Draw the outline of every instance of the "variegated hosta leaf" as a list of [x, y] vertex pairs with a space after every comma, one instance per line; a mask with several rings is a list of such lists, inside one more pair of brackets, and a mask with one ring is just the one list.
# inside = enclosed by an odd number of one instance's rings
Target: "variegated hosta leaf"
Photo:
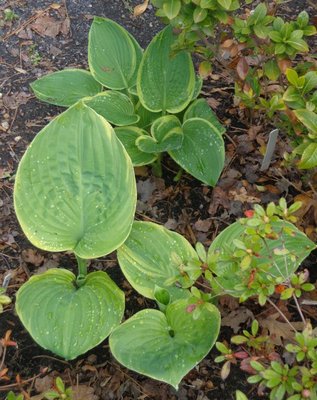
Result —
[[140, 100], [144, 107], [153, 112], [167, 111], [171, 113], [175, 114], [181, 111], [188, 105], [192, 98], [195, 87], [195, 76], [193, 63], [189, 54], [185, 52], [172, 53], [172, 46], [177, 38], [173, 34], [171, 27], [167, 27], [157, 35], [154, 38], [146, 50], [142, 59], [138, 73], [137, 84], [137, 89]]
[[[162, 288], [166, 288], [172, 297], [172, 300], [176, 298], [187, 296], [189, 292], [182, 289], [178, 286], [189, 287], [195, 282], [183, 273], [183, 267], [187, 266], [190, 262], [199, 262], [197, 254], [187, 240], [180, 235], [154, 223], [146, 222], [134, 222], [130, 235], [123, 245], [119, 248], [117, 253], [120, 266], [125, 276], [135, 290], [144, 296], [149, 298], [154, 299], [154, 290], [156, 285]], [[176, 278], [171, 285], [167, 282]]]
[[122, 27], [115, 22], [107, 18], [95, 17], [89, 33], [88, 56], [89, 67], [92, 74], [96, 80], [106, 87], [117, 90], [126, 89], [135, 85], [138, 68], [142, 57], [142, 50], [134, 38]]
[[105, 272], [98, 271], [88, 274], [82, 287], [76, 288], [76, 276], [68, 270], [53, 268], [42, 274], [31, 277], [17, 292], [16, 309], [20, 319], [35, 341], [41, 346], [66, 359], [71, 360], [91, 349], [103, 341], [120, 322], [123, 316], [125, 303], [124, 294], [109, 277]]
[[136, 113], [140, 118], [140, 119], [137, 124], [134, 124], [140, 128], [144, 129], [150, 127], [155, 120], [161, 116], [161, 113], [154, 113], [144, 108], [140, 102], [138, 102], [135, 107], [135, 111]]
[[141, 151], [148, 153], [159, 153], [170, 150], [178, 149], [181, 147], [183, 139], [183, 135], [180, 121], [177, 117], [172, 115], [168, 115], [159, 118], [155, 120], [151, 127], [151, 136], [141, 136], [137, 139], [136, 144]]
[[[269, 263], [271, 265], [267, 273], [287, 279], [291, 274], [295, 272], [301, 263], [310, 253], [316, 246], [308, 237], [296, 228], [293, 224], [281, 221], [272, 223], [275, 232], [280, 236], [277, 240], [267, 239], [267, 247], [264, 245], [257, 258], [257, 265], [265, 264]], [[241, 291], [235, 289], [236, 285], [246, 282], [250, 279], [250, 270], [245, 271], [241, 270], [239, 263], [228, 260], [224, 261], [216, 262], [213, 267], [213, 271], [217, 277], [215, 280], [215, 289], [219, 291], [224, 290], [233, 296], [241, 296]], [[220, 252], [220, 254], [232, 254], [235, 248], [233, 241], [236, 239], [242, 240], [245, 233], [246, 226], [238, 222], [235, 222], [220, 233], [212, 243], [208, 252], [208, 258], [215, 252]], [[283, 255], [275, 254], [273, 249], [283, 249], [284, 247], [289, 250], [289, 254]], [[282, 231], [283, 226], [293, 230], [293, 235], [287, 234]], [[274, 254], [274, 259], [270, 258], [270, 254]], [[295, 260], [291, 259], [295, 256]]]
[[38, 99], [48, 103], [60, 106], [68, 107], [76, 103], [76, 102], [84, 97], [93, 96], [102, 91], [102, 86], [98, 83], [88, 71], [77, 69], [67, 69], [61, 71], [55, 72], [44, 76], [31, 83], [31, 88]]
[[218, 336], [220, 327], [220, 314], [217, 308], [209, 304], [208, 308], [204, 305], [200, 306], [202, 311], [196, 321], [188, 310], [188, 300], [179, 300], [167, 306], [165, 314], [161, 311], [148, 309], [140, 311], [114, 330], [109, 339], [111, 352], [118, 361], [126, 367], [139, 373], [170, 384], [177, 389], [182, 378], [206, 356], [214, 344]]
[[224, 134], [226, 130], [222, 124], [221, 126], [221, 124], [217, 118], [216, 114], [212, 111], [209, 105], [205, 99], [201, 98], [202, 99], [195, 100], [187, 109], [184, 115], [184, 121], [185, 121], [192, 118], [201, 118], [207, 120], [220, 135]]
[[124, 146], [131, 159], [134, 166], [140, 166], [150, 164], [154, 162], [157, 158], [157, 154], [153, 154], [142, 152], [136, 144], [137, 139], [141, 137], [149, 137], [149, 134], [145, 131], [137, 127], [133, 126], [126, 126], [124, 127], [114, 129], [117, 136]]
[[169, 151], [170, 156], [187, 172], [204, 183], [213, 186], [215, 186], [223, 169], [225, 156], [224, 143], [223, 139], [217, 128], [205, 119], [199, 118], [192, 118], [186, 120], [183, 125], [183, 134], [184, 136], [182, 145], [180, 149]]
[[194, 100], [198, 97], [201, 91], [203, 83], [203, 79], [198, 75], [196, 75], [195, 78], [195, 86], [192, 98], [191, 100], [193, 101]]
[[105, 118], [109, 122], [117, 126], [123, 126], [135, 124], [139, 121], [139, 117], [134, 112], [134, 106], [129, 97], [122, 93], [115, 91], [105, 91], [93, 97], [88, 99], [84, 99], [84, 103], [90, 107]]
[[129, 234], [133, 220], [136, 202], [136, 186], [133, 168], [130, 158], [109, 123], [90, 108], [80, 102], [70, 108], [52, 121], [37, 135], [24, 155], [19, 165], [16, 177], [14, 193], [15, 210], [24, 233], [35, 246], [48, 251], [62, 251], [71, 250], [81, 258], [94, 258], [110, 253], [123, 243]]

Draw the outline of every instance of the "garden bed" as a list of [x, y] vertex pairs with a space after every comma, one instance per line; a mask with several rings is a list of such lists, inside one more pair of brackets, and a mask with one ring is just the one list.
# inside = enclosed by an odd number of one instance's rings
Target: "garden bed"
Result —
[[[126, 0], [104, 1], [96, 0], [86, 1], [80, 0], [55, 2], [12, 0], [0, 5], [0, 14], [9, 7], [17, 15], [11, 23], [0, 19], [3, 41], [0, 53], [0, 188], [0, 283], [9, 272], [11, 276], [7, 294], [13, 298], [17, 290], [31, 275], [59, 265], [76, 270], [76, 260], [72, 254], [49, 253], [36, 249], [27, 241], [17, 221], [13, 206], [13, 186], [18, 163], [32, 139], [50, 120], [61, 112], [62, 108], [39, 102], [29, 88], [29, 84], [42, 75], [65, 68], [87, 68], [87, 35], [94, 15], [110, 18], [122, 25], [145, 47], [163, 26], [155, 16], [152, 6], [140, 17], [133, 17], [133, 8], [140, 2]], [[185, 172], [177, 183], [173, 180], [178, 171], [177, 166], [166, 154], [163, 159], [163, 175], [159, 178], [153, 175], [150, 167], [136, 167], [138, 195], [136, 219], [158, 223], [185, 236], [192, 245], [199, 241], [207, 247], [223, 229], [241, 217], [255, 204], [265, 205], [285, 197], [289, 203], [299, 199], [305, 204], [299, 215], [299, 226], [315, 243], [317, 238], [316, 229], [317, 183], [315, 170], [301, 172], [292, 165], [284, 166], [283, 153], [291, 148], [285, 132], [281, 133], [269, 168], [262, 173], [260, 169], [271, 126], [266, 120], [243, 118], [243, 112], [233, 105], [234, 84], [221, 66], [215, 66], [211, 75], [204, 82], [202, 92], [226, 129], [226, 161], [224, 170], [215, 189], [203, 184]], [[67, 386], [73, 386], [78, 400], [119, 399], [195, 399], [206, 400], [235, 399], [235, 390], [240, 389], [250, 400], [259, 398], [256, 388], [247, 383], [248, 375], [234, 365], [227, 380], [221, 380], [221, 365], [213, 361], [219, 353], [215, 347], [206, 358], [184, 378], [178, 391], [168, 385], [137, 374], [120, 365], [111, 355], [107, 340], [76, 360], [67, 362], [42, 349], [33, 341], [15, 314], [13, 301], [0, 316], [0, 339], [11, 329], [11, 338], [18, 346], [9, 346], [1, 368], [6, 368], [7, 381], [0, 376], [0, 399], [4, 399], [9, 390], [19, 393], [22, 389], [34, 399], [42, 399], [41, 395], [50, 388], [55, 378], [60, 375]], [[219, 302], [222, 318], [221, 336], [217, 340], [230, 342], [230, 337], [249, 325], [253, 319], [269, 319], [271, 324], [270, 336], [275, 336], [275, 343], [287, 340], [286, 323], [278, 317], [274, 328], [274, 311], [268, 304], [262, 308], [251, 300], [239, 305], [237, 300], [224, 296]], [[125, 319], [148, 306], [153, 306], [152, 302], [137, 294], [123, 277], [114, 254], [95, 260], [90, 265], [91, 271], [105, 270], [126, 294]], [[292, 0], [279, 7], [279, 15], [289, 19], [305, 8], [316, 19], [316, 6], [309, 1]], [[316, 283], [316, 255], [314, 251], [305, 261], [303, 267], [309, 270], [311, 283]], [[306, 306], [302, 309], [315, 327], [317, 317], [317, 306]], [[285, 311], [289, 315], [296, 314], [292, 304]], [[311, 38], [312, 53], [317, 52], [316, 42]], [[316, 289], [307, 298], [317, 300]]]

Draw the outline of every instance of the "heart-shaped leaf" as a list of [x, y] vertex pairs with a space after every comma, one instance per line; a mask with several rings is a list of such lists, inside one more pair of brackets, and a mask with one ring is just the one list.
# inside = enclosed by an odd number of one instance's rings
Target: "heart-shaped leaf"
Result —
[[183, 139], [183, 135], [180, 121], [177, 117], [172, 115], [167, 115], [169, 116], [164, 116], [155, 120], [151, 127], [151, 136], [142, 136], [137, 139], [136, 144], [141, 151], [148, 153], [158, 153], [170, 150], [178, 149], [181, 147]]
[[134, 166], [140, 166], [150, 164], [154, 162], [157, 158], [157, 154], [153, 154], [142, 152], [136, 144], [136, 141], [141, 137], [149, 137], [147, 132], [137, 127], [131, 126], [125, 126], [127, 127], [115, 128], [117, 136], [124, 146], [130, 157]]
[[144, 107], [153, 112], [167, 111], [174, 114], [180, 112], [188, 105], [192, 98], [195, 87], [195, 76], [193, 63], [189, 54], [185, 52], [177, 52], [177, 54], [172, 54], [172, 46], [177, 38], [173, 34], [171, 27], [167, 27], [157, 35], [154, 38], [146, 50], [142, 59], [139, 70], [137, 80], [137, 89], [140, 100]]
[[105, 272], [98, 271], [88, 274], [82, 287], [76, 288], [76, 276], [68, 270], [53, 268], [43, 274], [34, 276], [18, 290], [16, 300], [16, 309], [20, 319], [35, 341], [41, 346], [66, 359], [71, 360], [91, 349], [103, 341], [120, 322], [123, 316], [125, 303], [124, 294], [109, 277]]
[[[188, 275], [183, 272], [183, 267], [187, 265], [191, 262], [200, 262], [197, 254], [189, 243], [184, 237], [161, 226], [150, 222], [134, 222], [130, 235], [123, 245], [119, 248], [117, 253], [120, 266], [125, 276], [134, 289], [144, 296], [153, 299], [155, 298], [154, 294], [155, 286], [168, 289], [172, 299], [188, 296], [189, 292], [182, 289], [178, 286], [190, 287], [194, 282]], [[175, 278], [172, 286], [167, 284], [168, 280], [172, 280]]]
[[184, 115], [184, 122], [189, 119], [194, 118], [199, 118], [207, 120], [220, 135], [224, 134], [226, 130], [225, 130], [224, 126], [220, 123], [216, 115], [211, 109], [209, 105], [205, 99], [198, 99], [193, 102], [187, 109]]
[[133, 220], [136, 202], [136, 186], [133, 168], [130, 158], [109, 123], [90, 108], [80, 102], [73, 106], [56, 118], [37, 135], [21, 160], [16, 177], [14, 193], [15, 210], [24, 233], [35, 246], [48, 251], [61, 251], [72, 250], [80, 258], [94, 258], [110, 253], [122, 244], [129, 234]]
[[183, 133], [184, 137], [181, 149], [169, 151], [170, 156], [185, 170], [193, 176], [208, 185], [215, 186], [222, 171], [224, 164], [225, 155], [223, 139], [217, 128], [205, 119], [197, 118], [192, 118], [185, 121], [183, 125]]
[[123, 126], [135, 124], [139, 121], [139, 117], [134, 112], [134, 107], [129, 97], [122, 93], [115, 91], [105, 91], [89, 99], [84, 99], [84, 103], [101, 115], [109, 122], [117, 126]]
[[140, 102], [138, 102], [135, 107], [135, 111], [136, 113], [140, 118], [140, 119], [137, 124], [134, 124], [140, 128], [145, 129], [149, 127], [155, 120], [161, 116], [161, 113], [154, 113], [144, 108]]
[[109, 88], [118, 90], [125, 89], [135, 85], [138, 68], [142, 57], [142, 50], [133, 37], [122, 27], [113, 21], [107, 18], [95, 17], [89, 33], [88, 56], [89, 67], [91, 72], [95, 79], [103, 85]]
[[187, 312], [188, 300], [179, 300], [167, 306], [165, 315], [162, 311], [147, 309], [139, 312], [113, 331], [109, 339], [111, 352], [118, 361], [126, 367], [137, 372], [155, 379], [171, 384], [177, 389], [182, 378], [206, 356], [214, 344], [218, 336], [220, 327], [220, 314], [217, 308], [209, 304], [208, 308], [202, 305], [199, 317], [195, 320], [191, 312]]
[[77, 69], [67, 69], [61, 71], [55, 72], [38, 79], [30, 85], [36, 97], [45, 102], [60, 106], [68, 107], [76, 103], [76, 102], [84, 97], [93, 96], [102, 91], [102, 86], [98, 83], [88, 71]]
[[[269, 269], [266, 273], [270, 273], [274, 276], [284, 276], [286, 280], [292, 273], [296, 271], [301, 262], [305, 259], [316, 246], [313, 242], [308, 239], [307, 236], [300, 231], [293, 225], [283, 221], [277, 221], [272, 224], [274, 232], [278, 234], [279, 239], [267, 239], [267, 247], [264, 246], [257, 257], [257, 262], [259, 266], [267, 263], [271, 265]], [[241, 291], [235, 289], [235, 286], [249, 280], [250, 271], [241, 270], [239, 263], [229, 260], [225, 260], [217, 263], [213, 266], [213, 272], [218, 276], [215, 280], [215, 289], [222, 291], [225, 289], [230, 295], [240, 297]], [[243, 239], [247, 227], [238, 222], [232, 224], [220, 233], [212, 243], [208, 252], [208, 258], [214, 253], [227, 254], [232, 254], [235, 248], [234, 241]], [[289, 250], [289, 254], [279, 255], [273, 253], [273, 249], [285, 248]], [[293, 235], [283, 233], [283, 227], [287, 227], [293, 231]], [[296, 261], [292, 260], [292, 255], [296, 257]], [[273, 263], [270, 255], [274, 254]]]

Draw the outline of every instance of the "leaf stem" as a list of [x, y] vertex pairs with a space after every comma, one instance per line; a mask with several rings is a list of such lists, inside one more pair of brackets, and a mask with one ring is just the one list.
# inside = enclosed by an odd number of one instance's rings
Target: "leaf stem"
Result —
[[76, 258], [78, 266], [78, 273], [76, 281], [78, 286], [79, 287], [83, 285], [86, 277], [87, 276], [87, 272], [88, 260], [80, 258], [80, 257], [76, 255]]
[[152, 167], [154, 175], [158, 177], [162, 177], [162, 163], [161, 165], [162, 157], [162, 153], [159, 153], [157, 160], [153, 163], [153, 167]]

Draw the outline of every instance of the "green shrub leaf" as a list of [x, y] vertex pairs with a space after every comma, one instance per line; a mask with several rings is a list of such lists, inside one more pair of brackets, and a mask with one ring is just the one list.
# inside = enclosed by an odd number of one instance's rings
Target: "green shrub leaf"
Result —
[[15, 210], [24, 233], [35, 246], [48, 251], [61, 251], [72, 250], [80, 258], [94, 258], [110, 253], [124, 242], [130, 231], [134, 215], [136, 202], [136, 189], [134, 173], [131, 161], [123, 146], [106, 120], [84, 104], [79, 102], [56, 118], [37, 135], [21, 160], [16, 177], [14, 194]]
[[107, 18], [95, 17], [89, 33], [88, 54], [89, 68], [94, 78], [104, 86], [116, 90], [126, 89], [135, 85], [137, 72], [142, 56], [142, 50], [133, 37], [122, 27], [113, 21]]
[[192, 118], [185, 121], [183, 125], [183, 131], [184, 137], [181, 149], [169, 151], [170, 156], [185, 170], [193, 176], [203, 182], [209, 185], [214, 186], [217, 182], [222, 171], [224, 164], [225, 155], [224, 148], [224, 142], [217, 125], [213, 125], [205, 119], [199, 118]]
[[[182, 267], [186, 265], [192, 260], [199, 262], [197, 254], [187, 240], [180, 235], [154, 223], [146, 222], [134, 222], [130, 235], [123, 245], [118, 250], [118, 260], [123, 273], [134, 289], [144, 296], [149, 298], [154, 299], [154, 293], [155, 285], [168, 290], [173, 299], [181, 297], [188, 296], [189, 292], [179, 288], [179, 286], [188, 287], [192, 285], [195, 281], [187, 277], [182, 277]], [[174, 284], [169, 286], [166, 282], [170, 277]]]
[[109, 277], [105, 272], [98, 271], [88, 274], [84, 284], [79, 288], [75, 287], [76, 276], [68, 270], [53, 268], [43, 274], [34, 276], [17, 291], [16, 309], [20, 319], [33, 338], [39, 345], [68, 360], [75, 358], [102, 342], [120, 322], [123, 316], [124, 308], [124, 294]]
[[176, 39], [172, 32], [172, 28], [168, 27], [156, 35], [146, 50], [143, 57], [140, 67], [137, 80], [137, 89], [140, 100], [144, 107], [153, 112], [167, 111], [170, 113], [177, 113], [181, 111], [188, 105], [192, 98], [195, 87], [195, 76], [193, 63], [189, 54], [185, 52], [179, 52], [173, 55], [171, 48]]
[[300, 162], [298, 166], [299, 168], [304, 169], [308, 169], [313, 168], [317, 166], [317, 142], [312, 142], [314, 143], [307, 144], [307, 146], [303, 152]]
[[188, 300], [179, 300], [167, 306], [165, 314], [157, 310], [146, 309], [139, 312], [113, 331], [109, 340], [111, 352], [118, 361], [129, 369], [158, 380], [171, 384], [177, 389], [182, 378], [206, 356], [216, 341], [220, 327], [220, 315], [218, 309], [213, 306], [213, 311], [203, 305], [199, 317], [195, 321], [192, 314], [185, 309], [189, 306]]
[[113, 124], [117, 126], [121, 126], [132, 125], [138, 122], [140, 118], [134, 112], [134, 106], [129, 97], [122, 93], [115, 91], [105, 91], [89, 99], [84, 99], [84, 103], [101, 115], [108, 121]]
[[[263, 247], [256, 258], [259, 267], [262, 265], [270, 264], [269, 269], [264, 273], [282, 277], [286, 280], [298, 267], [316, 246], [307, 236], [297, 229], [293, 224], [282, 221], [272, 222], [273, 231], [277, 233], [279, 238], [267, 240], [267, 247]], [[228, 259], [213, 264], [213, 273], [218, 276], [214, 281], [215, 285], [219, 284], [218, 290], [224, 291], [220, 287], [233, 296], [239, 297], [241, 293], [240, 289], [234, 288], [249, 279], [250, 271], [243, 271], [238, 263], [234, 262], [230, 256]], [[209, 248], [208, 254], [209, 258], [214, 252], [227, 255], [232, 253], [234, 240], [243, 238], [244, 233], [248, 226], [236, 222], [225, 229], [218, 235]], [[274, 250], [281, 247], [288, 250], [288, 254], [280, 255], [274, 253], [274, 264], [270, 260], [270, 256]], [[292, 235], [286, 234], [282, 231], [284, 227], [292, 230]]]
[[31, 88], [38, 99], [48, 103], [60, 106], [68, 107], [76, 103], [76, 102], [84, 97], [93, 96], [102, 91], [102, 86], [98, 83], [88, 71], [77, 69], [67, 69], [61, 71], [55, 72], [44, 76], [31, 83]]

